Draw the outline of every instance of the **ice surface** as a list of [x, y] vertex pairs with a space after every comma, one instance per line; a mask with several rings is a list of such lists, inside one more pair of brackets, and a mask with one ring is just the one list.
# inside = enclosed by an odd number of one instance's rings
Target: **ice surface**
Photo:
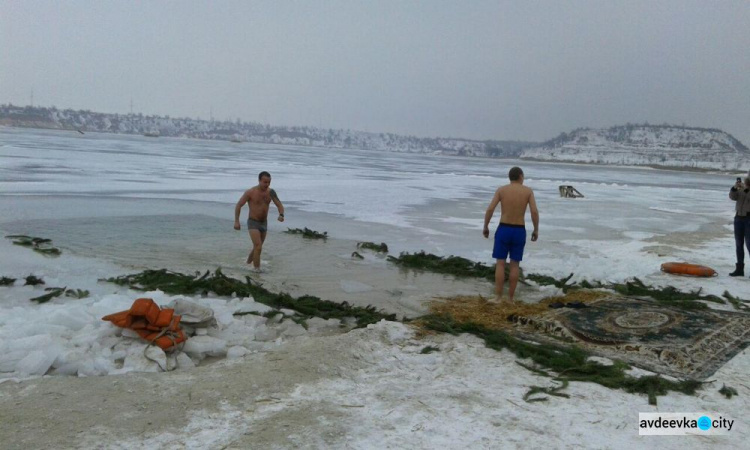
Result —
[[[441, 255], [453, 254], [492, 264], [491, 241], [480, 236], [484, 212], [495, 189], [507, 181], [507, 170], [516, 163], [526, 170], [526, 184], [534, 189], [541, 217], [539, 242], [527, 244], [522, 266], [525, 272], [561, 277], [574, 273], [574, 280], [622, 281], [633, 276], [655, 285], [672, 284], [682, 289], [720, 295], [725, 291], [744, 298], [750, 295], [746, 281], [722, 276], [707, 281], [667, 276], [658, 270], [666, 260], [682, 260], [709, 265], [724, 275], [734, 268], [734, 246], [731, 223], [734, 207], [726, 194], [735, 177], [713, 173], [659, 171], [650, 169], [439, 157], [403, 154], [284, 147], [240, 148], [221, 143], [180, 140], [141, 141], [112, 135], [82, 140], [62, 132], [0, 129], [3, 139], [0, 190], [0, 230], [33, 233], [37, 227], [76, 244], [51, 260], [0, 238], [0, 275], [19, 279], [14, 286], [0, 288], [0, 379], [22, 377], [19, 366], [35, 374], [44, 370], [52, 348], [57, 355], [46, 369], [59, 374], [91, 375], [154, 368], [133, 353], [146, 344], [135, 334], [100, 320], [105, 315], [128, 309], [136, 297], [152, 297], [161, 305], [187, 300], [212, 311], [218, 323], [186, 343], [195, 361], [178, 352], [172, 363], [184, 368], [212, 354], [223, 354], [238, 346], [251, 350], [303, 333], [298, 326], [278, 316], [271, 320], [254, 315], [234, 316], [239, 312], [266, 313], [274, 309], [247, 298], [226, 299], [213, 296], [172, 296], [160, 291], [140, 292], [97, 281], [184, 256], [177, 250], [199, 246], [202, 229], [192, 229], [188, 215], [168, 222], [176, 250], [143, 255], [123, 267], [117, 259], [124, 248], [140, 245], [153, 230], [141, 227], [138, 217], [204, 214], [224, 219], [241, 192], [252, 184], [259, 166], [273, 174], [273, 185], [286, 205], [288, 223], [302, 215], [313, 227], [336, 237], [388, 243], [392, 253], [423, 250]], [[28, 301], [53, 285], [91, 290], [91, 296], [83, 299], [60, 297], [42, 305]], [[340, 290], [353, 295], [365, 295], [376, 286], [353, 279], [340, 279]], [[122, 223], [105, 221], [73, 239], [63, 220], [91, 223], [111, 217]], [[339, 322], [310, 319], [308, 333], [339, 331]], [[581, 199], [560, 199], [558, 185], [572, 185], [587, 196]], [[401, 304], [420, 301], [405, 282], [389, 289], [407, 294], [396, 301]], [[46, 286], [22, 286], [22, 279], [32, 273], [45, 279]], [[383, 325], [377, 325], [388, 341], [401, 342], [405, 337]], [[369, 254], [366, 262], [376, 269], [390, 264]], [[559, 288], [541, 287], [541, 295], [559, 295]], [[267, 253], [263, 263], [274, 264], [272, 251]], [[87, 239], [86, 233], [101, 235], [99, 240]], [[92, 244], [106, 240], [107, 247]]]
[[340, 285], [342, 290], [347, 293], [360, 293], [370, 291], [374, 288], [367, 284], [359, 282], [355, 280], [341, 280]]
[[371, 324], [367, 326], [368, 329], [372, 329], [380, 333], [381, 336], [388, 342], [394, 344], [401, 343], [410, 338], [414, 335], [414, 330], [404, 326], [399, 323], [382, 320], [375, 324]]

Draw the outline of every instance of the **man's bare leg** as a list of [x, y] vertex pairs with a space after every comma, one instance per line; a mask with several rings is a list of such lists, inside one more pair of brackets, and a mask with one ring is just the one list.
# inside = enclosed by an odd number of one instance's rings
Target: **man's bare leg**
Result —
[[251, 261], [255, 269], [260, 269], [260, 256], [262, 251], [263, 239], [265, 233], [261, 233], [258, 229], [250, 229], [249, 232], [253, 247], [248, 257], [247, 263], [250, 263]]
[[505, 278], [505, 260], [500, 260], [498, 259], [496, 263], [495, 279], [495, 292], [496, 296], [495, 301], [498, 302], [502, 301], [502, 297]]
[[510, 261], [509, 278], [509, 301], [512, 303], [514, 300], [514, 295], [519, 277], [519, 262], [511, 259]]
[[261, 248], [258, 250], [257, 255], [257, 264], [256, 266], [259, 271], [261, 261], [260, 254], [266, 238], [267, 233], [266, 231], [262, 231], [261, 233], [260, 231]]

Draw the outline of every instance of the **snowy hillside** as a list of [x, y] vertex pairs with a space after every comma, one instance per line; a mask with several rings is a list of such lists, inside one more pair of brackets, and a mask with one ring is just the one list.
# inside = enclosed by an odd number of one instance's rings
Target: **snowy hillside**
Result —
[[25, 106], [0, 105], [0, 125], [24, 127], [88, 131], [128, 134], [145, 134], [157, 136], [223, 140], [235, 142], [251, 142], [321, 147], [436, 154], [463, 156], [498, 157], [518, 157], [522, 149], [534, 144], [515, 141], [483, 141], [455, 138], [423, 138], [386, 133], [377, 133], [338, 129], [327, 129], [311, 127], [270, 125], [253, 122], [204, 120], [187, 118], [172, 118], [168, 116], [151, 116], [139, 114], [108, 114], [89, 111]]
[[519, 156], [524, 159], [622, 165], [639, 165], [734, 170], [746, 170], [750, 164], [750, 150], [728, 133], [715, 129], [661, 125], [628, 125], [602, 129], [578, 129], [546, 142], [539, 146], [525, 149]]

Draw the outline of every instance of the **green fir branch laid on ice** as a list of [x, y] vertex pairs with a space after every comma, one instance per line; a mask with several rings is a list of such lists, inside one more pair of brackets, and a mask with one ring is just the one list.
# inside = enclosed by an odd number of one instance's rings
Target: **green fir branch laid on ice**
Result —
[[67, 289], [67, 287], [61, 288], [57, 287], [44, 288], [48, 293], [44, 295], [30, 299], [30, 301], [34, 301], [38, 303], [45, 303], [53, 298], [58, 297], [64, 295], [67, 297], [75, 298], [79, 299], [88, 297], [90, 293], [88, 290], [74, 289]]
[[91, 291], [79, 289], [67, 289], [65, 292], [65, 296], [68, 297], [80, 299], [89, 297]]
[[388, 261], [403, 267], [423, 270], [462, 277], [471, 277], [482, 278], [490, 281], [494, 281], [495, 268], [478, 262], [474, 262], [465, 258], [456, 256], [442, 257], [421, 251], [413, 254], [402, 252], [398, 257], [388, 256]]
[[363, 260], [364, 258], [361, 254], [355, 251], [355, 252], [352, 253], [351, 257], [357, 259]]
[[624, 296], [649, 297], [662, 304], [688, 310], [702, 310], [710, 308], [703, 301], [721, 304], [731, 303], [738, 310], [744, 310], [749, 309], [745, 301], [736, 297], [725, 291], [723, 295], [724, 299], [715, 295], [701, 295], [701, 289], [689, 292], [683, 292], [672, 286], [660, 287], [655, 287], [644, 284], [640, 279], [634, 278], [621, 283], [614, 283], [604, 284], [600, 282], [590, 282], [586, 280], [571, 283], [572, 274], [559, 280], [549, 276], [534, 274], [529, 274], [525, 278], [541, 285], [553, 285], [567, 292], [583, 289], [610, 289]]
[[375, 251], [381, 253], [388, 253], [388, 246], [384, 243], [376, 244], [372, 242], [357, 242], [357, 249], [366, 249]]
[[45, 303], [54, 298], [63, 295], [66, 289], [65, 287], [61, 288], [47, 288], [44, 290], [49, 292], [44, 295], [29, 299], [30, 301], [34, 301], [38, 303]]
[[746, 310], [744, 311], [750, 310], [750, 307], [747, 305], [748, 301], [740, 299], [732, 295], [727, 291], [723, 292], [723, 297], [737, 310]]
[[534, 282], [539, 285], [553, 285], [561, 289], [565, 294], [573, 290], [582, 289], [598, 289], [607, 288], [607, 285], [597, 282], [592, 283], [585, 280], [569, 283], [574, 274], [573, 272], [566, 277], [556, 279], [550, 276], [535, 274], [529, 274], [524, 277], [526, 279]]
[[39, 278], [32, 274], [26, 277], [25, 278], [25, 284], [23, 285], [29, 285], [34, 286], [44, 284], [46, 283], [42, 280], [44, 279]]
[[537, 374], [541, 376], [547, 377], [551, 377], [551, 375], [546, 371], [534, 366], [520, 362], [521, 361], [516, 361], [516, 364], [527, 369], [528, 370]]
[[46, 256], [51, 256], [55, 257], [60, 255], [63, 253], [57, 248], [46, 248], [34, 247], [33, 250], [38, 253], [40, 253]]
[[9, 235], [5, 238], [13, 240], [13, 244], [26, 247], [31, 247], [38, 246], [42, 244], [51, 243], [51, 239], [48, 239], [23, 235]]
[[33, 250], [46, 256], [51, 256], [55, 257], [60, 255], [62, 252], [57, 248], [51, 246], [51, 239], [42, 238], [23, 235], [9, 235], [5, 238], [13, 240], [13, 244], [33, 249]]
[[[644, 284], [640, 279], [636, 278], [620, 283], [609, 283], [605, 284], [597, 281], [591, 282], [584, 280], [571, 282], [574, 274], [558, 279], [546, 275], [534, 274], [525, 275], [521, 269], [519, 282], [526, 284], [526, 280], [531, 281], [541, 286], [548, 285], [558, 287], [565, 293], [582, 289], [609, 289], [626, 296], [643, 296], [650, 297], [663, 304], [689, 310], [709, 309], [704, 301], [722, 304], [729, 302], [738, 310], [748, 310], [747, 301], [738, 298], [725, 291], [722, 298], [715, 295], [702, 295], [700, 290], [689, 292], [683, 292], [672, 286], [660, 287], [655, 287]], [[388, 256], [388, 261], [403, 267], [453, 275], [463, 277], [474, 277], [494, 281], [495, 267], [455, 256], [442, 257], [422, 251], [414, 254], [403, 252], [398, 257]], [[506, 280], [509, 276], [509, 265], [506, 265]]]
[[14, 278], [6, 277], [4, 276], [0, 278], [0, 286], [11, 286], [15, 283], [16, 279]]
[[623, 295], [632, 296], [647, 296], [652, 298], [661, 303], [668, 305], [690, 310], [708, 309], [708, 306], [700, 301], [707, 301], [722, 304], [727, 303], [721, 298], [714, 295], [700, 295], [701, 289], [691, 292], [685, 293], [672, 286], [667, 286], [663, 288], [656, 288], [646, 285], [636, 277], [632, 280], [621, 284], [614, 284], [608, 287]]
[[656, 405], [657, 396], [665, 395], [672, 390], [693, 396], [703, 383], [694, 380], [674, 381], [668, 380], [657, 375], [637, 378], [625, 373], [631, 367], [621, 361], [614, 361], [614, 365], [606, 366], [587, 359], [592, 356], [577, 346], [565, 347], [551, 344], [531, 343], [518, 339], [503, 331], [490, 329], [470, 322], [465, 323], [457, 322], [451, 317], [446, 315], [427, 315], [418, 319], [427, 329], [454, 334], [470, 333], [484, 340], [487, 347], [497, 350], [506, 349], [512, 352], [520, 359], [530, 359], [537, 366], [532, 370], [539, 375], [546, 374], [559, 381], [575, 381], [592, 382], [614, 389], [621, 389], [630, 393], [640, 393], [648, 396], [649, 404]]
[[395, 321], [397, 315], [384, 313], [369, 305], [364, 307], [350, 305], [346, 302], [338, 303], [308, 295], [295, 298], [286, 293], [274, 293], [257, 284], [249, 277], [245, 277], [245, 282], [224, 275], [219, 268], [212, 274], [209, 270], [204, 274], [188, 275], [162, 269], [160, 270], [146, 270], [139, 273], [106, 279], [106, 281], [144, 291], [159, 289], [167, 294], [206, 295], [211, 291], [217, 295], [229, 297], [235, 295], [242, 297], [251, 297], [257, 302], [262, 303], [277, 309], [286, 308], [294, 310], [307, 318], [316, 317], [342, 319], [353, 316], [357, 321], [357, 326], [362, 327], [383, 319]]
[[547, 397], [531, 397], [538, 394], [543, 394], [560, 397], [568, 398], [571, 397], [567, 394], [558, 392], [565, 389], [568, 387], [569, 383], [568, 381], [563, 379], [560, 386], [553, 387], [549, 387], [531, 386], [528, 392], [524, 395], [523, 400], [530, 403], [533, 402], [540, 402], [549, 400]]
[[440, 348], [435, 346], [425, 346], [420, 352], [420, 354], [429, 354], [433, 352], [440, 351]]
[[312, 239], [321, 239], [326, 240], [328, 237], [326, 232], [320, 233], [314, 230], [309, 229], [306, 227], [303, 229], [296, 228], [294, 229], [288, 228], [284, 233], [291, 234], [301, 234], [303, 238]]
[[734, 388], [723, 385], [723, 387], [718, 391], [728, 399], [732, 399], [732, 396], [738, 395], [738, 391]]

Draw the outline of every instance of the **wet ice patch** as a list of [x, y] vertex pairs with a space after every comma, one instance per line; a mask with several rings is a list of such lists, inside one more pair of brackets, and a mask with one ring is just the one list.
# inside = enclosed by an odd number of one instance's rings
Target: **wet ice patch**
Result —
[[367, 292], [373, 290], [373, 286], [360, 282], [353, 280], [341, 280], [340, 285], [342, 290], [347, 293], [358, 293]]

